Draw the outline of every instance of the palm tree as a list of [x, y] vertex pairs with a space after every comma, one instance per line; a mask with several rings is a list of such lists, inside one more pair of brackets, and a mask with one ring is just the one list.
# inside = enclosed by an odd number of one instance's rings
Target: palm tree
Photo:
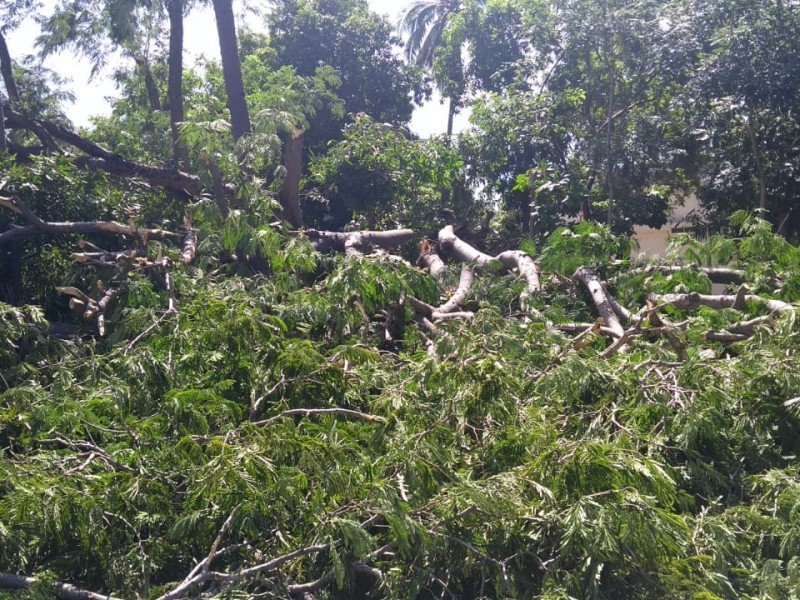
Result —
[[[401, 16], [399, 28], [401, 32], [409, 35], [406, 44], [406, 55], [408, 60], [428, 70], [433, 69], [437, 51], [443, 46], [445, 32], [451, 17], [461, 11], [464, 5], [463, 0], [415, 0]], [[447, 90], [442, 76], [434, 73], [434, 77], [441, 92], [449, 97], [447, 136], [452, 136], [453, 121], [463, 89], [459, 90], [452, 89]], [[450, 50], [458, 56], [451, 57], [461, 66], [461, 47]], [[477, 5], [481, 6], [485, 5], [485, 0], [477, 0]]]

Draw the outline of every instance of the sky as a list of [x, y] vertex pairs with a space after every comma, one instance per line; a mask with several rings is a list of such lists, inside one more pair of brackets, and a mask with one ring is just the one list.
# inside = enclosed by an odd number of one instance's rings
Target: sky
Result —
[[[76, 97], [75, 104], [66, 111], [77, 126], [90, 126], [90, 116], [109, 114], [110, 110], [108, 98], [112, 98], [117, 94], [113, 83], [107, 76], [100, 75], [90, 80], [90, 65], [69, 51], [47, 58], [45, 65], [63, 77], [69, 77], [72, 81], [72, 91]], [[190, 12], [185, 23], [185, 64], [193, 65], [193, 58], [201, 54], [219, 59], [219, 50], [212, 8]], [[411, 123], [411, 130], [423, 137], [445, 133], [447, 121], [447, 107], [436, 94], [431, 100], [415, 111]], [[14, 59], [35, 52], [33, 44], [38, 32], [38, 26], [30, 18], [17, 30], [8, 35], [9, 49]], [[401, 12], [412, 0], [368, 0], [372, 10], [389, 17], [391, 23], [396, 23]], [[457, 115], [454, 130], [459, 131], [468, 126], [468, 114]], [[248, 17], [247, 24], [256, 31], [264, 29], [258, 18]], [[55, 4], [51, 0], [45, 4]], [[237, 2], [233, 0], [235, 11]]]

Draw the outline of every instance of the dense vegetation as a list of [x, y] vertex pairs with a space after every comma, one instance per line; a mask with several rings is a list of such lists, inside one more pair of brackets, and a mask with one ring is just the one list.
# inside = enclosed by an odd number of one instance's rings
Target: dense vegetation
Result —
[[[406, 60], [392, 25], [369, 10], [365, 0], [279, 0], [269, 4], [266, 34], [236, 30], [230, 0], [213, 0], [222, 60], [183, 65], [183, 18], [202, 3], [180, 0], [64, 0], [40, 18], [42, 55], [72, 47], [101, 68], [111, 48], [126, 60], [114, 69], [121, 93], [111, 115], [76, 133], [63, 109], [62, 80], [31, 61], [15, 60], [6, 35], [42, 8], [33, 0], [1, 0], [0, 13], [0, 403], [0, 598], [90, 598], [274, 597], [279, 598], [791, 598], [800, 595], [800, 324], [800, 256], [796, 202], [800, 80], [800, 4], [792, 0], [423, 0], [405, 12]], [[694, 233], [674, 236], [664, 257], [637, 264], [632, 226], [664, 223], [668, 208], [690, 193], [700, 200]], [[406, 130], [413, 109], [436, 87], [448, 101], [451, 116], [471, 106], [473, 127], [460, 134], [420, 140]]]

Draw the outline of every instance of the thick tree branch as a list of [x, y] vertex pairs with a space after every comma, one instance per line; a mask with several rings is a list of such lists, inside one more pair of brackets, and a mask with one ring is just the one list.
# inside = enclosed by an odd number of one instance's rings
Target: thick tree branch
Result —
[[420, 255], [417, 261], [417, 266], [427, 269], [433, 277], [441, 281], [444, 277], [447, 271], [446, 265], [437, 252], [435, 245], [426, 240], [423, 243], [420, 250]]
[[286, 218], [291, 225], [296, 228], [302, 228], [303, 224], [302, 212], [300, 207], [299, 194], [300, 183], [302, 175], [302, 161], [305, 131], [301, 128], [297, 128], [288, 138], [285, 145], [284, 158], [284, 165], [286, 169], [286, 177], [279, 191], [278, 198]]
[[5, 37], [1, 28], [0, 30], [0, 70], [9, 98], [10, 103], [15, 106], [20, 100], [20, 95], [18, 90], [13, 72], [10, 54]]
[[467, 265], [463, 265], [461, 271], [459, 283], [457, 288], [450, 299], [433, 312], [450, 313], [459, 308], [466, 298], [474, 280], [474, 275], [472, 271]]
[[525, 277], [527, 284], [524, 296], [534, 295], [540, 291], [541, 287], [535, 262], [529, 255], [521, 251], [513, 250], [503, 252], [494, 257], [480, 251], [461, 239], [456, 235], [452, 226], [448, 225], [439, 232], [438, 238], [440, 246], [443, 250], [461, 262], [473, 263], [480, 267], [485, 267], [493, 264], [500, 265], [509, 271], [515, 268]]
[[[120, 600], [110, 595], [106, 595], [80, 589], [70, 584], [64, 583], [53, 583], [52, 585], [55, 596], [64, 600]], [[28, 590], [38, 582], [35, 578], [0, 572], [0, 589], [23, 590]]]
[[[738, 305], [740, 299], [738, 295], [707, 295], [692, 292], [687, 294], [652, 294], [648, 297], [653, 304], [668, 304], [680, 309], [696, 309], [702, 306], [718, 309], [732, 308]], [[772, 312], [776, 311], [781, 312], [792, 311], [796, 308], [791, 304], [778, 300], [767, 299], [756, 295], [744, 295], [745, 302], [752, 302], [765, 305], [768, 311]]]
[[159, 239], [170, 239], [179, 238], [178, 234], [160, 229], [146, 229], [111, 221], [71, 222], [47, 222], [42, 220], [29, 209], [19, 197], [4, 197], [0, 196], [0, 205], [20, 215], [32, 225], [12, 228], [0, 233], [0, 245], [28, 237], [50, 234], [104, 234], [136, 238]]
[[644, 274], [649, 274], [657, 272], [671, 273], [675, 273], [687, 271], [698, 271], [704, 274], [710, 279], [712, 283], [725, 284], [739, 284], [743, 282], [745, 276], [744, 271], [725, 267], [700, 267], [689, 265], [684, 266], [678, 265], [651, 265], [629, 270], [615, 277], [608, 280], [608, 283], [615, 283], [621, 276], [628, 277]]
[[288, 409], [274, 416], [264, 420], [254, 422], [253, 425], [263, 426], [285, 418], [291, 418], [297, 416], [307, 417], [312, 416], [326, 416], [331, 415], [344, 416], [370, 422], [385, 422], [385, 418], [380, 416], [368, 414], [353, 410], [341, 408], [332, 408], [328, 409]]
[[510, 270], [516, 268], [525, 278], [527, 282], [527, 295], [533, 295], [537, 293], [541, 290], [541, 286], [536, 265], [532, 258], [526, 252], [518, 251], [506, 251], [497, 255], [497, 260]]
[[474, 263], [481, 268], [491, 263], [496, 262], [495, 258], [478, 250], [462, 240], [455, 233], [452, 225], [449, 225], [440, 230], [438, 237], [439, 243], [443, 251], [450, 255], [461, 262], [469, 262]]
[[413, 230], [407, 229], [397, 229], [399, 230], [376, 231], [340, 232], [309, 230], [305, 232], [315, 250], [322, 252], [329, 250], [360, 252], [365, 246], [370, 245], [386, 249], [398, 246], [411, 240], [415, 234]]
[[11, 129], [24, 129], [29, 131], [35, 135], [41, 142], [44, 148], [52, 152], [63, 153], [51, 134], [39, 123], [13, 110], [8, 104], [3, 107], [3, 114], [5, 122], [5, 127]]
[[[199, 195], [202, 190], [199, 178], [184, 172], [147, 165], [126, 159], [58, 124], [30, 119], [19, 113], [7, 108], [5, 113], [7, 127], [14, 129], [23, 129], [30, 130], [40, 138], [45, 146], [53, 150], [57, 148], [54, 140], [60, 140], [84, 152], [87, 156], [75, 157], [75, 163], [82, 167], [99, 169], [113, 175], [128, 178], [138, 177], [153, 185], [191, 196]], [[231, 193], [230, 189], [226, 187], [227, 192]]]
[[604, 321], [606, 326], [610, 328], [614, 333], [616, 337], [621, 338], [625, 332], [609, 300], [609, 296], [602, 285], [598, 276], [594, 271], [586, 267], [580, 267], [572, 277], [573, 280], [581, 282], [588, 290], [597, 309], [600, 316]]
[[196, 256], [198, 240], [197, 231], [190, 226], [186, 237], [183, 244], [181, 258], [182, 262], [187, 265], [191, 264], [194, 260]]

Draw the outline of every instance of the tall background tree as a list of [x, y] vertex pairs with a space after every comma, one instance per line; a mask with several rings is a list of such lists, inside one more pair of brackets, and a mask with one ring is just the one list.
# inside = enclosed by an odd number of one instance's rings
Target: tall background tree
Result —
[[213, 0], [213, 5], [218, 35], [227, 100], [231, 118], [232, 135], [236, 141], [251, 132], [251, 126], [249, 113], [241, 70], [241, 65], [237, 40], [236, 28], [231, 0]]
[[457, 17], [467, 5], [472, 9], [477, 9], [485, 3], [481, 0], [466, 2], [462, 0], [415, 0], [402, 14], [400, 22], [400, 30], [408, 35], [405, 46], [407, 59], [431, 72], [441, 94], [448, 99], [448, 118], [446, 134], [452, 137], [454, 116], [458, 110], [466, 89], [463, 61], [464, 30], [462, 22], [456, 23]]

